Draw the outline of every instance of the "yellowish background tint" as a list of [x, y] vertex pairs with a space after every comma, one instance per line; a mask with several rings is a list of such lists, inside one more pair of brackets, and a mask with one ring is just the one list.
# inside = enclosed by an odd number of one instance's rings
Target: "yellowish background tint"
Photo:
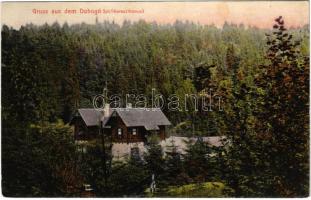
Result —
[[[271, 28], [273, 23], [273, 19], [281, 15], [283, 16], [288, 27], [292, 26], [295, 27], [304, 25], [309, 23], [309, 6], [307, 1], [260, 1], [256, 2], [6, 2], [2, 3], [2, 10], [1, 15], [2, 19], [2, 23], [17, 28], [27, 23], [42, 24], [46, 22], [51, 24], [56, 21], [62, 24], [65, 22], [71, 24], [83, 22], [92, 24], [95, 23], [96, 15], [90, 14], [79, 14], [80, 8], [87, 9], [129, 9], [144, 10], [144, 14], [101, 14], [97, 15], [98, 21], [109, 20], [114, 21], [121, 24], [125, 19], [135, 21], [142, 19], [149, 21], [155, 21], [159, 23], [173, 23], [177, 20], [188, 20], [196, 23], [205, 24], [214, 24], [220, 28], [225, 21], [237, 24], [243, 23], [247, 26], [256, 26], [259, 28]], [[61, 14], [54, 15], [50, 13], [43, 15], [31, 13], [33, 9], [49, 9], [47, 10], [58, 9], [64, 10], [67, 9], [75, 9], [79, 12], [73, 15]]]

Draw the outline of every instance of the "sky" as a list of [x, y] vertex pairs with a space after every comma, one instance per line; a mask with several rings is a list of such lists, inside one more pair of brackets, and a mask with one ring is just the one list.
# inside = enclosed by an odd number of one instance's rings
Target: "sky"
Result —
[[[309, 3], [306, 1], [251, 1], [219, 2], [212, 1], [208, 2], [3, 2], [1, 6], [1, 23], [17, 28], [28, 23], [38, 24], [38, 25], [46, 23], [51, 24], [56, 21], [62, 24], [66, 22], [70, 24], [85, 22], [93, 25], [97, 16], [99, 22], [106, 20], [113, 20], [117, 23], [121, 24], [125, 19], [133, 21], [143, 19], [149, 22], [155, 21], [160, 24], [173, 23], [177, 20], [186, 20], [202, 24], [213, 24], [220, 27], [226, 22], [237, 24], [243, 24], [247, 26], [255, 26], [259, 28], [271, 28], [273, 24], [273, 19], [279, 16], [283, 16], [287, 27], [298, 27], [309, 23]], [[66, 10], [76, 10], [76, 13], [65, 13]], [[62, 13], [52, 13], [52, 10], [60, 10]], [[94, 14], [95, 10], [100, 10], [101, 13]], [[121, 13], [129, 10], [133, 13]]]

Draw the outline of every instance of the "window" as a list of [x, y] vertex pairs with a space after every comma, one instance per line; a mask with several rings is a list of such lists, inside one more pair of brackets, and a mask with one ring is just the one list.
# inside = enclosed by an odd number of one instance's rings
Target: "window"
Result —
[[137, 129], [135, 128], [132, 129], [132, 134], [135, 135], [137, 134]]
[[122, 128], [118, 128], [118, 136], [122, 136]]

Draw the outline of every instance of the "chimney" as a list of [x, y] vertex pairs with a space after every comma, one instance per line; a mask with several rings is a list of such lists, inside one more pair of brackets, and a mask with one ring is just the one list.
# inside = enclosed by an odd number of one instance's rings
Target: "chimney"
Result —
[[132, 103], [127, 103], [126, 106], [126, 108], [132, 108]]
[[104, 112], [104, 118], [108, 117], [109, 116], [110, 108], [110, 104], [105, 104], [103, 112]]

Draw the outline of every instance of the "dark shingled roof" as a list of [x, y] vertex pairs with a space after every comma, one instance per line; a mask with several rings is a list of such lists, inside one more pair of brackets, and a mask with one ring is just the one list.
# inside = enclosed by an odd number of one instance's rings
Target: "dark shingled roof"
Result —
[[87, 108], [85, 109], [78, 109], [78, 112], [84, 121], [87, 126], [95, 126], [99, 125], [99, 118], [100, 120], [103, 114], [99, 111], [101, 110], [95, 109], [91, 109]]
[[143, 126], [148, 130], [159, 130], [159, 125], [172, 125], [160, 109], [149, 109], [131, 108], [127, 108], [125, 109], [117, 109], [115, 110], [121, 118], [128, 128], [129, 127], [139, 126]]
[[129, 127], [142, 126], [146, 128], [146, 130], [159, 130], [158, 126], [165, 125], [171, 125], [171, 124], [164, 114], [160, 109], [142, 108], [109, 108], [109, 112], [107, 117], [104, 117], [104, 109], [77, 109], [80, 115], [88, 127], [89, 126], [95, 126], [99, 124], [100, 119], [103, 123], [104, 126], [107, 123], [111, 116], [114, 112], [118, 114], [128, 128]]

